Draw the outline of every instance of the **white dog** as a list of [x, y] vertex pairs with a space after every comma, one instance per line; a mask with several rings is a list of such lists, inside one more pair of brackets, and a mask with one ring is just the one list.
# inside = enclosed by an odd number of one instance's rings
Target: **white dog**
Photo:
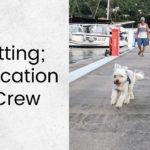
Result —
[[132, 100], [134, 99], [133, 90], [134, 85], [136, 80], [140, 80], [144, 79], [144, 74], [142, 73], [137, 73], [127, 69], [129, 68], [127, 67], [125, 67], [118, 64], [116, 64], [115, 63], [113, 76], [114, 80], [114, 86], [112, 91], [111, 104], [113, 105], [117, 104], [116, 105], [117, 108], [121, 108], [123, 104], [124, 102], [124, 104], [128, 104], [130, 103], [130, 99]]

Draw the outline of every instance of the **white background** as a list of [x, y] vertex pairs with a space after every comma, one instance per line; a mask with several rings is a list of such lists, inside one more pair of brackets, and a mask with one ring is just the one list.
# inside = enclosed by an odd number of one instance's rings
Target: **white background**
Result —
[[[69, 104], [68, 95], [68, 47], [68, 0], [0, 0], [0, 46], [5, 47], [14, 45], [18, 48], [23, 48], [27, 50], [33, 48], [45, 49], [45, 53], [44, 55], [46, 62], [43, 64], [39, 64], [34, 68], [38, 71], [56, 71], [59, 75], [59, 84], [52, 83], [50, 84], [26, 84], [28, 83], [20, 84], [10, 83], [8, 84], [0, 83], [0, 91], [9, 94], [41, 94], [40, 102], [38, 106], [30, 106], [26, 105], [22, 106], [14, 106], [16, 105], [8, 106], [0, 106], [0, 150], [68, 150], [68, 140], [69, 136], [68, 119], [68, 102]], [[32, 67], [27, 62], [21, 61], [0, 61], [0, 72], [4, 71], [23, 71]]]

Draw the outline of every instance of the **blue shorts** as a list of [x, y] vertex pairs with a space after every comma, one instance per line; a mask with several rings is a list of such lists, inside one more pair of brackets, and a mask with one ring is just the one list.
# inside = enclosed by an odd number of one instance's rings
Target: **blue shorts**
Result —
[[146, 38], [138, 38], [138, 46], [143, 46], [141, 45], [146, 46], [148, 45], [148, 39]]

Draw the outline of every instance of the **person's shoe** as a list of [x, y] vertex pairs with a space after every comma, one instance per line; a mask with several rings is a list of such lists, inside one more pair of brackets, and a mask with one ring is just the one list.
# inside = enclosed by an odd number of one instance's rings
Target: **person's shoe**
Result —
[[138, 55], [142, 54], [141, 53], [141, 51], [139, 51]]
[[144, 56], [143, 52], [141, 56], [144, 57]]

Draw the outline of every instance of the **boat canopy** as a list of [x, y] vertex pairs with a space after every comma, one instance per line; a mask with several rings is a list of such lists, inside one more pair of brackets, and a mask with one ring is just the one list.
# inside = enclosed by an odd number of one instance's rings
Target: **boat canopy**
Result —
[[82, 24], [112, 24], [112, 21], [110, 20], [104, 20], [94, 19], [90, 19], [78, 17], [69, 17], [69, 23], [73, 23], [71, 24], [75, 23]]

